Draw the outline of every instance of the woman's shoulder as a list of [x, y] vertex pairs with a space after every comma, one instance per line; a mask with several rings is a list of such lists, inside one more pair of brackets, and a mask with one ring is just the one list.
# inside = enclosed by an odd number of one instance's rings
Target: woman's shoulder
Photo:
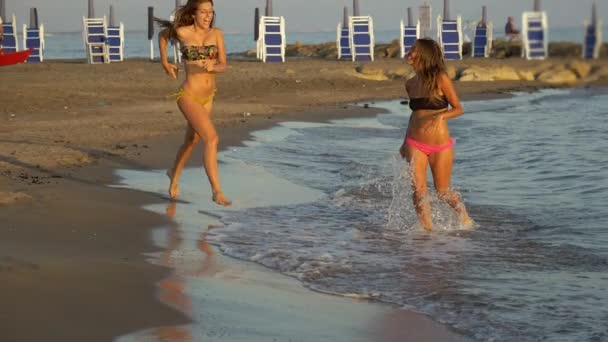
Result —
[[406, 80], [405, 83], [406, 87], [408, 87], [408, 88], [413, 85], [414, 85], [417, 80], [417, 76], [415, 75], [413, 75], [413, 76]]
[[191, 32], [190, 26], [181, 26], [175, 29], [175, 33], [177, 37], [179, 40], [183, 40], [184, 38], [188, 37], [190, 32]]
[[223, 36], [223, 31], [222, 29], [218, 27], [214, 27], [213, 29], [212, 27], [212, 33], [216, 35], [217, 36]]

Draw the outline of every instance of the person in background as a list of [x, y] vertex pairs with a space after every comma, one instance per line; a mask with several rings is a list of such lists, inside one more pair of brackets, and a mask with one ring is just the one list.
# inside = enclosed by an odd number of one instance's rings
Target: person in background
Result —
[[520, 32], [520, 31], [516, 29], [514, 21], [514, 18], [511, 16], [509, 16], [507, 22], [505, 26], [505, 35], [511, 40], [519, 38]]

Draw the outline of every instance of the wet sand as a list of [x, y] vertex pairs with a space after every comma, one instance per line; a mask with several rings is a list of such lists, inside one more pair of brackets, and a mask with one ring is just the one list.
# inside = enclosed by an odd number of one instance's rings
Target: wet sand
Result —
[[[117, 168], [142, 169], [169, 168], [183, 133], [184, 121], [173, 103], [164, 97], [179, 86], [164, 76], [158, 64], [141, 61], [130, 61], [120, 64], [91, 66], [77, 63], [52, 62], [39, 65], [23, 65], [0, 69], [0, 220], [0, 304], [13, 310], [0, 310], [0, 341], [107, 341], [117, 336], [153, 327], [188, 324], [186, 315], [157, 301], [157, 283], [170, 274], [170, 269], [146, 262], [146, 253], [157, 252], [149, 237], [150, 229], [171, 222], [166, 216], [144, 211], [141, 206], [150, 203], [163, 203], [167, 200], [154, 194], [105, 187], [115, 181], [112, 171]], [[219, 93], [214, 114], [223, 147], [239, 144], [253, 130], [264, 128], [283, 120], [324, 120], [334, 118], [372, 115], [375, 110], [361, 107], [378, 99], [403, 98], [403, 79], [376, 81], [353, 77], [353, 64], [318, 60], [294, 60], [282, 65], [268, 65], [247, 61], [233, 61], [228, 73], [218, 78]], [[546, 86], [533, 81], [456, 83], [463, 99], [503, 96], [514, 90], [533, 90]], [[384, 308], [386, 317], [376, 324], [415, 322], [410, 313]], [[394, 68], [402, 66], [402, 61], [386, 60], [373, 65]], [[226, 266], [238, 273], [243, 264], [226, 261]], [[301, 290], [301, 296], [315, 298], [320, 295]], [[188, 165], [200, 165], [200, 158], [193, 157]], [[297, 283], [289, 284], [290, 291], [298, 292]], [[345, 106], [354, 102], [360, 106]]]

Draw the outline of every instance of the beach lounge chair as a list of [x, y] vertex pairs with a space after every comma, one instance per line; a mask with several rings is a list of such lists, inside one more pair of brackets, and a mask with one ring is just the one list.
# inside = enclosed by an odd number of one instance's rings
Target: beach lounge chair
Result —
[[545, 59], [548, 55], [548, 28], [546, 12], [524, 12], [522, 15], [522, 57], [529, 59]]
[[585, 35], [583, 47], [583, 58], [588, 59], [595, 59], [599, 58], [600, 50], [602, 42], [602, 25], [601, 20], [597, 20], [595, 24], [585, 22], [584, 26], [585, 30]]
[[352, 56], [350, 42], [351, 39], [350, 34], [349, 26], [344, 27], [342, 23], [339, 23], [337, 29], [337, 38], [338, 60], [352, 60]]
[[124, 26], [122, 22], [118, 26], [110, 27], [112, 26], [107, 27], [106, 45], [109, 62], [122, 62], [124, 59]]
[[444, 54], [444, 58], [447, 60], [458, 60], [462, 59], [462, 44], [463, 40], [462, 29], [462, 21], [459, 15], [456, 20], [445, 20], [439, 15], [437, 21], [438, 25], [438, 40]]
[[44, 38], [44, 25], [41, 25], [37, 28], [28, 28], [25, 24], [23, 27], [23, 43], [24, 47], [28, 49], [33, 49], [26, 62], [43, 62], [44, 58], [43, 55], [45, 43]]
[[85, 50], [87, 54], [87, 59], [90, 64], [110, 63], [107, 45], [107, 31], [106, 16], [102, 18], [89, 18], [83, 17], [83, 37], [85, 46]]
[[477, 25], [475, 29], [475, 34], [472, 42], [471, 57], [480, 57], [485, 58], [489, 57], [492, 48], [493, 34], [493, 23], [487, 23], [484, 25]]
[[[181, 53], [180, 50], [181, 44], [180, 46], [179, 40], [175, 39], [171, 39], [170, 44], [171, 42], [171, 48], [173, 56], [173, 60], [174, 64], [176, 64], [181, 63], [182, 59]], [[173, 22], [175, 17], [171, 14], [169, 21]]]
[[4, 37], [2, 41], [0, 41], [0, 48], [2, 48], [5, 53], [13, 53], [19, 50], [15, 15], [12, 16], [12, 21], [6, 22], [2, 24], [4, 33], [3, 36]]
[[400, 50], [401, 58], [406, 58], [407, 54], [413, 45], [420, 36], [420, 21], [417, 21], [416, 26], [406, 26], [403, 20], [401, 21], [400, 30], [401, 35], [400, 40]]
[[264, 62], [285, 62], [285, 50], [286, 46], [285, 27], [285, 21], [283, 17], [275, 17], [263, 16], [260, 18], [259, 31], [259, 36], [257, 44], [257, 57]]
[[369, 16], [351, 16], [349, 20], [350, 42], [352, 58], [353, 61], [374, 61], [374, 56], [375, 40], [373, 26], [373, 19]]

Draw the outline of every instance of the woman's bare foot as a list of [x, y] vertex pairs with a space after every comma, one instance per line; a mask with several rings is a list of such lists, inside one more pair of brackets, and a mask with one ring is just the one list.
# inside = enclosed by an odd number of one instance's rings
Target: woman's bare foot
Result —
[[172, 170], [167, 170], [167, 172], [166, 173], [170, 180], [169, 192], [169, 196], [171, 200], [175, 200], [179, 195], [178, 181], [174, 178], [174, 174]]
[[216, 203], [223, 206], [229, 206], [233, 203], [231, 201], [227, 199], [223, 193], [224, 192], [219, 191], [213, 193], [212, 200]]
[[465, 215], [465, 216], [461, 218], [461, 225], [466, 228], [469, 228], [474, 227], [475, 223], [468, 215]]

